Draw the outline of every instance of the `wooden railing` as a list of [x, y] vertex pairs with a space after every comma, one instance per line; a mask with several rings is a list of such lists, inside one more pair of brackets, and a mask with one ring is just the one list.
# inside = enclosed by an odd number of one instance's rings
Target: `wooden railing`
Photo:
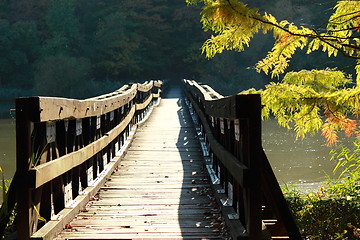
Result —
[[126, 85], [112, 93], [84, 100], [44, 97], [16, 98], [16, 111], [17, 167], [14, 179], [16, 183], [17, 214], [16, 218], [17, 232], [17, 239], [52, 239], [55, 234], [63, 229], [70, 220], [83, 208], [90, 198], [93, 198], [100, 187], [114, 170], [128, 145], [132, 134], [138, 123], [146, 117], [152, 107], [160, 98], [161, 81], [152, 81], [142, 84]]
[[211, 87], [188, 80], [184, 80], [185, 84], [185, 90], [190, 109], [198, 126], [199, 135], [204, 149], [204, 154], [207, 160], [207, 167], [213, 181], [216, 194], [222, 205], [222, 211], [230, 227], [231, 234], [234, 239], [261, 239], [280, 238], [301, 239], [301, 236], [276, 179], [262, 147], [261, 136], [261, 95], [236, 95], [228, 97], [224, 97], [213, 90]]

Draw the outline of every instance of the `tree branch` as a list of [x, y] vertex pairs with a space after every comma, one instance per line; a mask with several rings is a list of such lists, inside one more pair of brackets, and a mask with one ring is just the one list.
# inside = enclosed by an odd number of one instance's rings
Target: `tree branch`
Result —
[[[301, 34], [290, 31], [290, 30], [279, 25], [251, 15], [247, 17], [249, 17], [262, 23], [270, 25], [290, 34], [290, 35], [294, 36], [305, 37], [311, 39], [318, 39], [323, 42], [329, 45], [340, 52], [346, 57], [354, 59], [360, 59], [360, 56], [351, 55], [347, 53], [340, 47], [335, 46], [335, 45], [329, 42], [333, 41], [337, 41], [337, 43], [344, 47], [346, 47], [351, 48], [356, 50], [360, 50], [360, 47], [352, 44], [345, 44], [340, 42], [339, 40], [350, 39], [352, 38], [348, 37], [340, 37], [329, 35], [324, 35], [318, 34], [315, 30], [311, 30], [316, 34]], [[233, 11], [240, 15], [245, 16], [244, 14], [240, 12], [231, 4], [230, 0], [226, 0], [231, 8], [233, 9]], [[356, 37], [352, 37], [354, 38], [358, 38], [357, 35]]]

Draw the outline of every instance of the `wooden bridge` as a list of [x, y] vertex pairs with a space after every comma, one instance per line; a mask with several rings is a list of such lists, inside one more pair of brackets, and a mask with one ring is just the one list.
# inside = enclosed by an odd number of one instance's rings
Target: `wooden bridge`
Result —
[[8, 194], [9, 209], [16, 205], [17, 214], [16, 219], [17, 239], [255, 239], [301, 239], [300, 233], [290, 212], [261, 145], [261, 103], [259, 95], [239, 95], [223, 97], [208, 86], [185, 79], [182, 89], [165, 85], [166, 91], [161, 81], [152, 81], [141, 84], [126, 85], [112, 93], [84, 100], [42, 97], [20, 98], [16, 100], [17, 156], [17, 169]]

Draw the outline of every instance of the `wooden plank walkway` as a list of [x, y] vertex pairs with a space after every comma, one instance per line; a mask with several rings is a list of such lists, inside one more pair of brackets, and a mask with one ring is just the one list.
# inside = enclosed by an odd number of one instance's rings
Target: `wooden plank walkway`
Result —
[[117, 170], [99, 192], [56, 239], [194, 239], [225, 239], [220, 230], [219, 209], [211, 193], [211, 189], [204, 163], [201, 150], [191, 118], [178, 91], [173, 98], [162, 99], [161, 103], [154, 111], [147, 122], [138, 129], [131, 147]]

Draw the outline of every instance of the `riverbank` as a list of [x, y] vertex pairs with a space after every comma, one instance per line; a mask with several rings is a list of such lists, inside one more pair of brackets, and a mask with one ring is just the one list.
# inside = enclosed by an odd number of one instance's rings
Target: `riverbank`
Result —
[[320, 239], [334, 239], [360, 240], [360, 188], [359, 190], [360, 174], [358, 172], [338, 180], [326, 184], [321, 188], [316, 191], [305, 193], [295, 188], [291, 188], [283, 189], [284, 195], [291, 209], [299, 227], [302, 233], [303, 239], [315, 240]]
[[7, 179], [12, 178], [14, 173], [15, 173], [16, 157], [16, 142], [15, 119], [0, 119], [0, 166], [3, 170], [5, 174], [5, 178]]
[[[0, 166], [2, 169], [6, 180], [8, 180], [12, 178], [15, 172], [16, 160], [16, 148], [15, 137], [16, 133], [15, 128], [15, 119], [0, 119]], [[2, 191], [0, 191], [0, 205], [2, 202]]]

